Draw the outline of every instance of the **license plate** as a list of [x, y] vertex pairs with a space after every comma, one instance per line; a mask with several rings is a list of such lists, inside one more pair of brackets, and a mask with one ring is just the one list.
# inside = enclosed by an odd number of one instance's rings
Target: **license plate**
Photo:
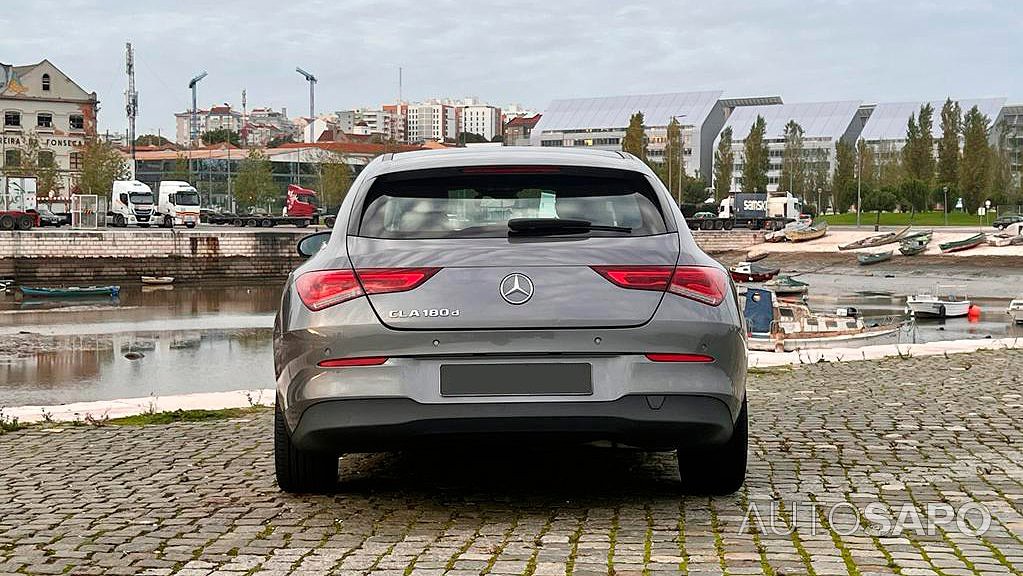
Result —
[[474, 364], [442, 365], [440, 369], [441, 392], [442, 396], [556, 395], [588, 395], [593, 394], [591, 370], [591, 365], [587, 363], [519, 363], [515, 364]]

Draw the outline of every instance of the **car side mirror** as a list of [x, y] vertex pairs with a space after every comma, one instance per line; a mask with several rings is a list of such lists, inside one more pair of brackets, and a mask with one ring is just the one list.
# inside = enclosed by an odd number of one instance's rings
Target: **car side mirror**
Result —
[[331, 235], [331, 231], [325, 231], [306, 236], [299, 240], [297, 246], [297, 250], [300, 255], [307, 258], [312, 256], [319, 252], [328, 242]]

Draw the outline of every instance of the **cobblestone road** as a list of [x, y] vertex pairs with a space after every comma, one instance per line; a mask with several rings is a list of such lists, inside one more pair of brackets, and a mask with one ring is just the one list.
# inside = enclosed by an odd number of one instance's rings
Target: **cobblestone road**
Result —
[[[359, 455], [344, 458], [345, 493], [331, 496], [292, 497], [278, 492], [272, 478], [270, 413], [248, 420], [141, 427], [71, 427], [25, 430], [0, 436], [0, 573], [45, 574], [443, 574], [699, 574], [963, 576], [1023, 572], [1023, 385], [1023, 353], [1001, 352], [938, 358], [809, 366], [750, 377], [751, 460], [747, 485], [739, 495], [710, 499], [678, 496], [674, 456], [590, 448], [581, 450]], [[856, 514], [878, 501], [898, 511], [906, 503], [924, 516], [929, 504], [958, 508], [968, 502], [986, 505], [994, 518], [983, 536], [963, 533], [952, 521], [934, 530], [876, 535], [866, 518], [857, 526]], [[755, 506], [764, 522], [740, 531], [751, 506]], [[773, 525], [770, 519], [772, 502], [778, 511]]]

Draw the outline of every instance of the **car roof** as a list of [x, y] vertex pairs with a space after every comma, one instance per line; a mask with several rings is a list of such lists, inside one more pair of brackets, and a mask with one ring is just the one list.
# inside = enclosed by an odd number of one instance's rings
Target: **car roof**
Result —
[[406, 171], [441, 168], [456, 168], [466, 166], [509, 165], [552, 165], [619, 169], [646, 173], [650, 169], [634, 156], [623, 152], [605, 150], [560, 148], [550, 147], [503, 146], [499, 147], [472, 147], [417, 151], [386, 154], [375, 159], [363, 170], [370, 176]]

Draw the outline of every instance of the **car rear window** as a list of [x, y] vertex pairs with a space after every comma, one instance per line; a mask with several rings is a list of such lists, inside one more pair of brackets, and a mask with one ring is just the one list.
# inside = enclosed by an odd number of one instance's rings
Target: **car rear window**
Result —
[[408, 172], [385, 175], [377, 179], [365, 199], [358, 229], [358, 236], [393, 239], [418, 239], [472, 237], [481, 238], [508, 236], [508, 220], [515, 218], [552, 218], [586, 220], [595, 225], [629, 228], [629, 232], [593, 230], [585, 233], [594, 236], [645, 236], [666, 233], [666, 225], [655, 193], [641, 174], [616, 170], [562, 170], [555, 168], [536, 173], [507, 171], [495, 166], [492, 173], [484, 169]]

